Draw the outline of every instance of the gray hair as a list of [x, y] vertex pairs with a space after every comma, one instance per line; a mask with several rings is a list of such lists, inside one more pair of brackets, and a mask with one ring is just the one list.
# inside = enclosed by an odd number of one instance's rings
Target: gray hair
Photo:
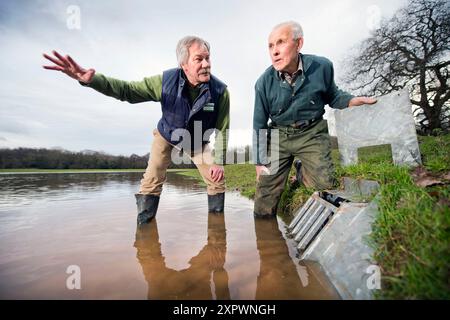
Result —
[[274, 30], [283, 27], [288, 26], [291, 28], [293, 35], [293, 40], [296, 40], [303, 36], [303, 30], [300, 24], [294, 21], [286, 21], [275, 26], [272, 30]]
[[209, 53], [210, 49], [210, 46], [208, 42], [196, 36], [187, 36], [179, 40], [179, 41], [176, 48], [176, 54], [178, 63], [181, 68], [181, 65], [187, 63], [189, 56], [189, 49], [194, 43], [198, 43], [199, 45], [204, 47]]

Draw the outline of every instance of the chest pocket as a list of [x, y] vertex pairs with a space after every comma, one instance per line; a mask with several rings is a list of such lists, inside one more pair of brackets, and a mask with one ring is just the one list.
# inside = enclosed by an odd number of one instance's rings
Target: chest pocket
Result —
[[272, 98], [270, 102], [270, 116], [272, 119], [277, 117], [281, 115], [289, 109], [291, 105], [294, 100], [294, 98], [289, 90], [283, 90], [280, 94]]

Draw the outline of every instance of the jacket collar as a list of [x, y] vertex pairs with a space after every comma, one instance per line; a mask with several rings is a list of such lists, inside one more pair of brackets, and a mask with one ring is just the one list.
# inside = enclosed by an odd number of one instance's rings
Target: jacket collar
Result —
[[[304, 54], [300, 53], [299, 54], [299, 58], [302, 64], [302, 69], [304, 74], [306, 74], [313, 61], [312, 60], [308, 55], [305, 56]], [[278, 80], [282, 80], [280, 76], [280, 72], [277, 71], [272, 67], [274, 75]]]
[[[184, 72], [181, 68], [178, 68], [179, 72], [179, 79], [178, 90], [177, 94], [180, 95], [181, 95], [184, 87], [189, 85], [188, 81]], [[200, 92], [204, 90], [206, 89], [204, 88], [209, 88], [209, 82], [205, 82], [207, 83], [202, 83], [198, 85], [198, 88], [200, 88]]]
[[313, 60], [312, 61], [311, 56], [306, 55], [306, 56], [300, 53], [301, 54], [299, 54], [302, 60], [303, 66], [303, 70], [305, 74], [309, 68], [312, 64]]

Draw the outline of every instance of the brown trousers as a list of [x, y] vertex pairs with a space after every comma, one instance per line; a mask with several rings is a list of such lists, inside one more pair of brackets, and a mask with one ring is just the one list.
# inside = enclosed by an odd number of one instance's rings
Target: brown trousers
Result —
[[335, 183], [334, 174], [334, 169], [331, 157], [331, 150], [330, 139], [328, 133], [327, 121], [321, 120], [309, 128], [303, 129], [296, 129], [288, 127], [282, 128], [278, 128], [279, 132], [279, 144], [275, 146], [273, 151], [279, 156], [272, 161], [272, 166], [278, 169], [269, 175], [261, 175], [256, 187], [254, 212], [260, 215], [272, 215], [276, 214], [278, 204], [285, 187], [293, 161], [295, 157], [299, 158], [302, 162], [302, 166], [303, 184], [308, 187], [312, 187], [319, 190], [332, 188]]
[[[161, 195], [163, 184], [166, 180], [166, 172], [171, 162], [171, 157], [173, 149], [175, 146], [166, 141], [161, 135], [157, 129], [153, 130], [154, 139], [151, 150], [149, 161], [140, 186], [139, 194], [145, 194], [159, 196]], [[198, 152], [188, 155], [197, 168], [207, 186], [207, 194], [212, 195], [225, 192], [225, 178], [218, 182], [213, 181], [209, 173], [211, 167], [214, 163], [210, 148], [207, 143], [203, 148], [202, 152]]]

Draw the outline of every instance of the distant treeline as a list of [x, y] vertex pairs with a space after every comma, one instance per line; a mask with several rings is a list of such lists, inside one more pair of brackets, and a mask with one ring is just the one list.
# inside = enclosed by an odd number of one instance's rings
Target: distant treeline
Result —
[[[0, 169], [14, 169], [25, 168], [48, 169], [145, 169], [149, 158], [149, 154], [142, 156], [134, 154], [128, 157], [124, 156], [117, 156], [111, 155], [101, 152], [92, 151], [74, 152], [58, 149], [48, 149], [42, 148], [38, 149], [28, 148], [18, 148], [16, 149], [0, 149]], [[169, 168], [193, 168], [194, 164], [184, 164], [178, 165], [172, 164]]]
[[[0, 149], [0, 169], [20, 169], [25, 168], [48, 169], [145, 169], [149, 158], [149, 154], [142, 156], [134, 154], [128, 157], [110, 155], [103, 152], [91, 151], [74, 152], [61, 149], [49, 149], [41, 148], [37, 149], [31, 148], [17, 148], [15, 149]], [[246, 146], [241, 148], [231, 148], [227, 153], [227, 163], [241, 163], [250, 161], [250, 147]], [[192, 162], [188, 164], [176, 164], [172, 163], [168, 168], [196, 168]]]

